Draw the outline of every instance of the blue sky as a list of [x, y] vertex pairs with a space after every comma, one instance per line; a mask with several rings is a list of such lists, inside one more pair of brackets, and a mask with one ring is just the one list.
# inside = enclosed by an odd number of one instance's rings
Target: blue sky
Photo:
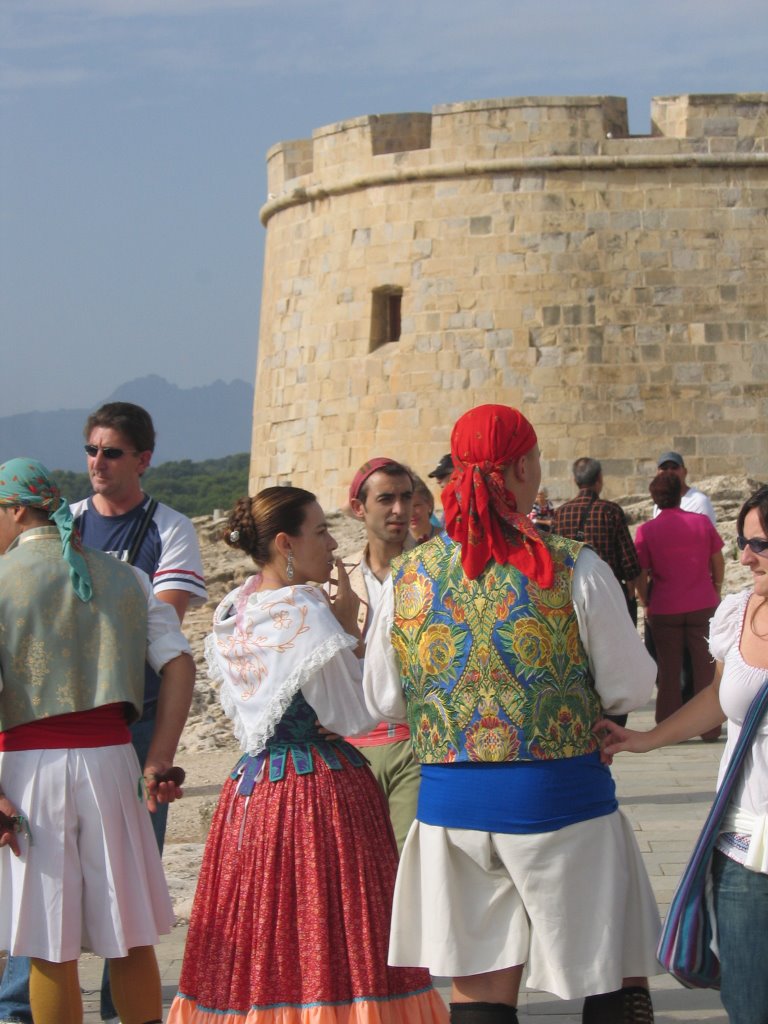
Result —
[[478, 0], [460, 5], [450, 0], [324, 0], [0, 0], [0, 330], [5, 374], [0, 414], [93, 405], [126, 380], [155, 372], [184, 388], [235, 377], [254, 378], [264, 232], [257, 217], [265, 196], [265, 153], [276, 141], [306, 136], [323, 124], [364, 114], [428, 110], [435, 104], [499, 96], [608, 94], [628, 97], [632, 132], [648, 132], [651, 96], [688, 92], [767, 92], [768, 8], [764, 0], [647, 0], [642, 4], [572, 0]]

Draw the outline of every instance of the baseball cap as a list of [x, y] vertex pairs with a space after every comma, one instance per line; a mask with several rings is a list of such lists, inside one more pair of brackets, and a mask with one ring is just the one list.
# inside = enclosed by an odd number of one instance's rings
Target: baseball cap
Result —
[[452, 474], [454, 467], [452, 458], [450, 453], [442, 456], [438, 464], [434, 470], [428, 474], [428, 478], [436, 478], [438, 479]]
[[668, 462], [674, 463], [680, 467], [684, 467], [684, 461], [682, 456], [678, 452], [670, 451], [662, 454], [657, 461], [657, 468]]
[[357, 471], [353, 479], [349, 489], [349, 500], [358, 498], [360, 490], [367, 479], [378, 470], [385, 466], [395, 464], [395, 460], [385, 457], [376, 457], [365, 462]]

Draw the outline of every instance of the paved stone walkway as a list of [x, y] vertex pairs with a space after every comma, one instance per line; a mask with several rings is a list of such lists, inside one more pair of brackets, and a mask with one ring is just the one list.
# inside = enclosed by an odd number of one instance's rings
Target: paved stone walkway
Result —
[[[613, 766], [622, 808], [632, 823], [663, 915], [711, 802], [723, 743], [705, 744], [697, 740], [645, 755], [620, 755]], [[728, 1023], [716, 992], [689, 991], [681, 987], [667, 975], [651, 980], [657, 1024], [688, 1021]], [[519, 1013], [521, 1024], [580, 1024], [580, 1001], [561, 1001], [542, 993], [524, 991], [521, 995]], [[181, 925], [158, 946], [166, 1006], [170, 1004], [178, 978], [187, 928]], [[101, 967], [96, 958], [85, 956], [81, 959], [81, 980], [84, 990], [85, 1022], [98, 1022], [98, 989]], [[631, 716], [630, 726], [647, 729], [654, 723], [650, 706]], [[438, 986], [447, 999], [448, 987], [442, 983]]]

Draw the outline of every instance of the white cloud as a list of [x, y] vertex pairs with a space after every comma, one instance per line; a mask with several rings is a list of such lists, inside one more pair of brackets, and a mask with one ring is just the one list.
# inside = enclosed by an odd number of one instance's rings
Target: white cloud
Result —
[[2, 65], [0, 69], [0, 90], [7, 91], [54, 88], [72, 86], [80, 83], [93, 76], [86, 68], [51, 68], [29, 69]]
[[185, 17], [206, 14], [224, 13], [231, 10], [261, 10], [274, 5], [275, 0], [25, 0], [15, 4], [16, 9], [27, 15], [42, 14], [64, 15], [69, 14], [108, 18], [137, 18], [146, 16], [169, 17]]

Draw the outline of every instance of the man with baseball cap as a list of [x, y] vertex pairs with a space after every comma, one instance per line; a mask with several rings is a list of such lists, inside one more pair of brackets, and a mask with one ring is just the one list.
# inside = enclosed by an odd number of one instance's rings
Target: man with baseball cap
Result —
[[454, 469], [453, 461], [450, 453], [442, 456], [434, 470], [428, 474], [429, 478], [434, 478], [437, 482], [441, 490], [443, 489], [448, 482]]
[[[349, 501], [353, 516], [364, 523], [367, 541], [364, 549], [356, 554], [349, 575], [351, 587], [361, 600], [358, 623], [364, 640], [373, 617], [384, 583], [390, 577], [390, 561], [414, 545], [409, 533], [413, 484], [409, 469], [386, 456], [367, 460], [355, 475], [349, 489]], [[415, 815], [419, 782], [419, 766], [414, 759], [408, 726], [380, 723], [371, 733], [348, 740], [363, 751], [388, 800], [390, 815], [398, 846], [400, 850]]]
[[[687, 471], [683, 457], [680, 453], [673, 451], [668, 451], [661, 454], [657, 461], [657, 472], [672, 470], [678, 475], [682, 484], [682, 495], [680, 505], [682, 510], [707, 515], [711, 522], [716, 527], [716, 515], [710, 499], [697, 488], [686, 483]], [[659, 509], [654, 506], [654, 518], [658, 513]]]

